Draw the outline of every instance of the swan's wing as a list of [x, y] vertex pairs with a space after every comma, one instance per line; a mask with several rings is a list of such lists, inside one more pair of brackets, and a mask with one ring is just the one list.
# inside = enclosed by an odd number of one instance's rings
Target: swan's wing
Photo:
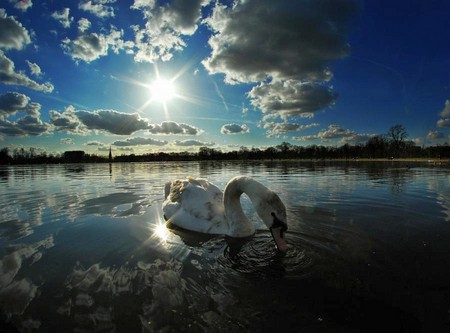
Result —
[[226, 233], [228, 229], [228, 225], [224, 216], [223, 201], [222, 203], [223, 193], [216, 186], [203, 179], [195, 179], [190, 177], [188, 180], [179, 180], [172, 182], [168, 191], [166, 184], [165, 192], [169, 194], [163, 204], [163, 209], [166, 219], [172, 223], [185, 229], [206, 233]]

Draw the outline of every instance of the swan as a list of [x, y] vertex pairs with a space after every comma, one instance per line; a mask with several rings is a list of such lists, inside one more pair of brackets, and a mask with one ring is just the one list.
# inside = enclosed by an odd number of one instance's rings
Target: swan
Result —
[[162, 205], [164, 216], [168, 223], [188, 230], [210, 234], [220, 234], [238, 238], [252, 236], [255, 232], [255, 227], [243, 212], [240, 202], [240, 196], [244, 193], [249, 197], [258, 215], [271, 232], [278, 250], [285, 252], [288, 247], [284, 237], [287, 227], [286, 208], [277, 194], [252, 178], [244, 176], [236, 176], [228, 182], [223, 192], [216, 186], [205, 179], [189, 177], [184, 180], [175, 180], [165, 184], [164, 194], [165, 200]]

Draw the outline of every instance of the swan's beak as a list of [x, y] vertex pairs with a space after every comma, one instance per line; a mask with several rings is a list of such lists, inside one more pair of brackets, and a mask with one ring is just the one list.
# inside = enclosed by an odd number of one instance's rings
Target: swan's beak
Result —
[[278, 250], [282, 252], [286, 252], [288, 248], [288, 245], [284, 238], [285, 233], [283, 227], [279, 226], [281, 227], [274, 227], [270, 228], [271, 233], [274, 240], [276, 244]]

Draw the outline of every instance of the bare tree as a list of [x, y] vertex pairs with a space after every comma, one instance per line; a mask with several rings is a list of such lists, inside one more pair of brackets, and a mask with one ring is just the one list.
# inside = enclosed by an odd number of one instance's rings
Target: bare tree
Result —
[[405, 142], [408, 136], [408, 134], [404, 126], [399, 124], [392, 126], [388, 131], [386, 136], [387, 136], [390, 141], [390, 143], [393, 153], [395, 157], [398, 157], [405, 146]]

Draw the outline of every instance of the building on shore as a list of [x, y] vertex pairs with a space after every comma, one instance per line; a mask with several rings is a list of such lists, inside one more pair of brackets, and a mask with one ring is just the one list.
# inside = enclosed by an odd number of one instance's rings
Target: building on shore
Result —
[[85, 152], [83, 151], [67, 151], [65, 152], [64, 153], [64, 162], [69, 163], [78, 163], [83, 162], [85, 156]]

